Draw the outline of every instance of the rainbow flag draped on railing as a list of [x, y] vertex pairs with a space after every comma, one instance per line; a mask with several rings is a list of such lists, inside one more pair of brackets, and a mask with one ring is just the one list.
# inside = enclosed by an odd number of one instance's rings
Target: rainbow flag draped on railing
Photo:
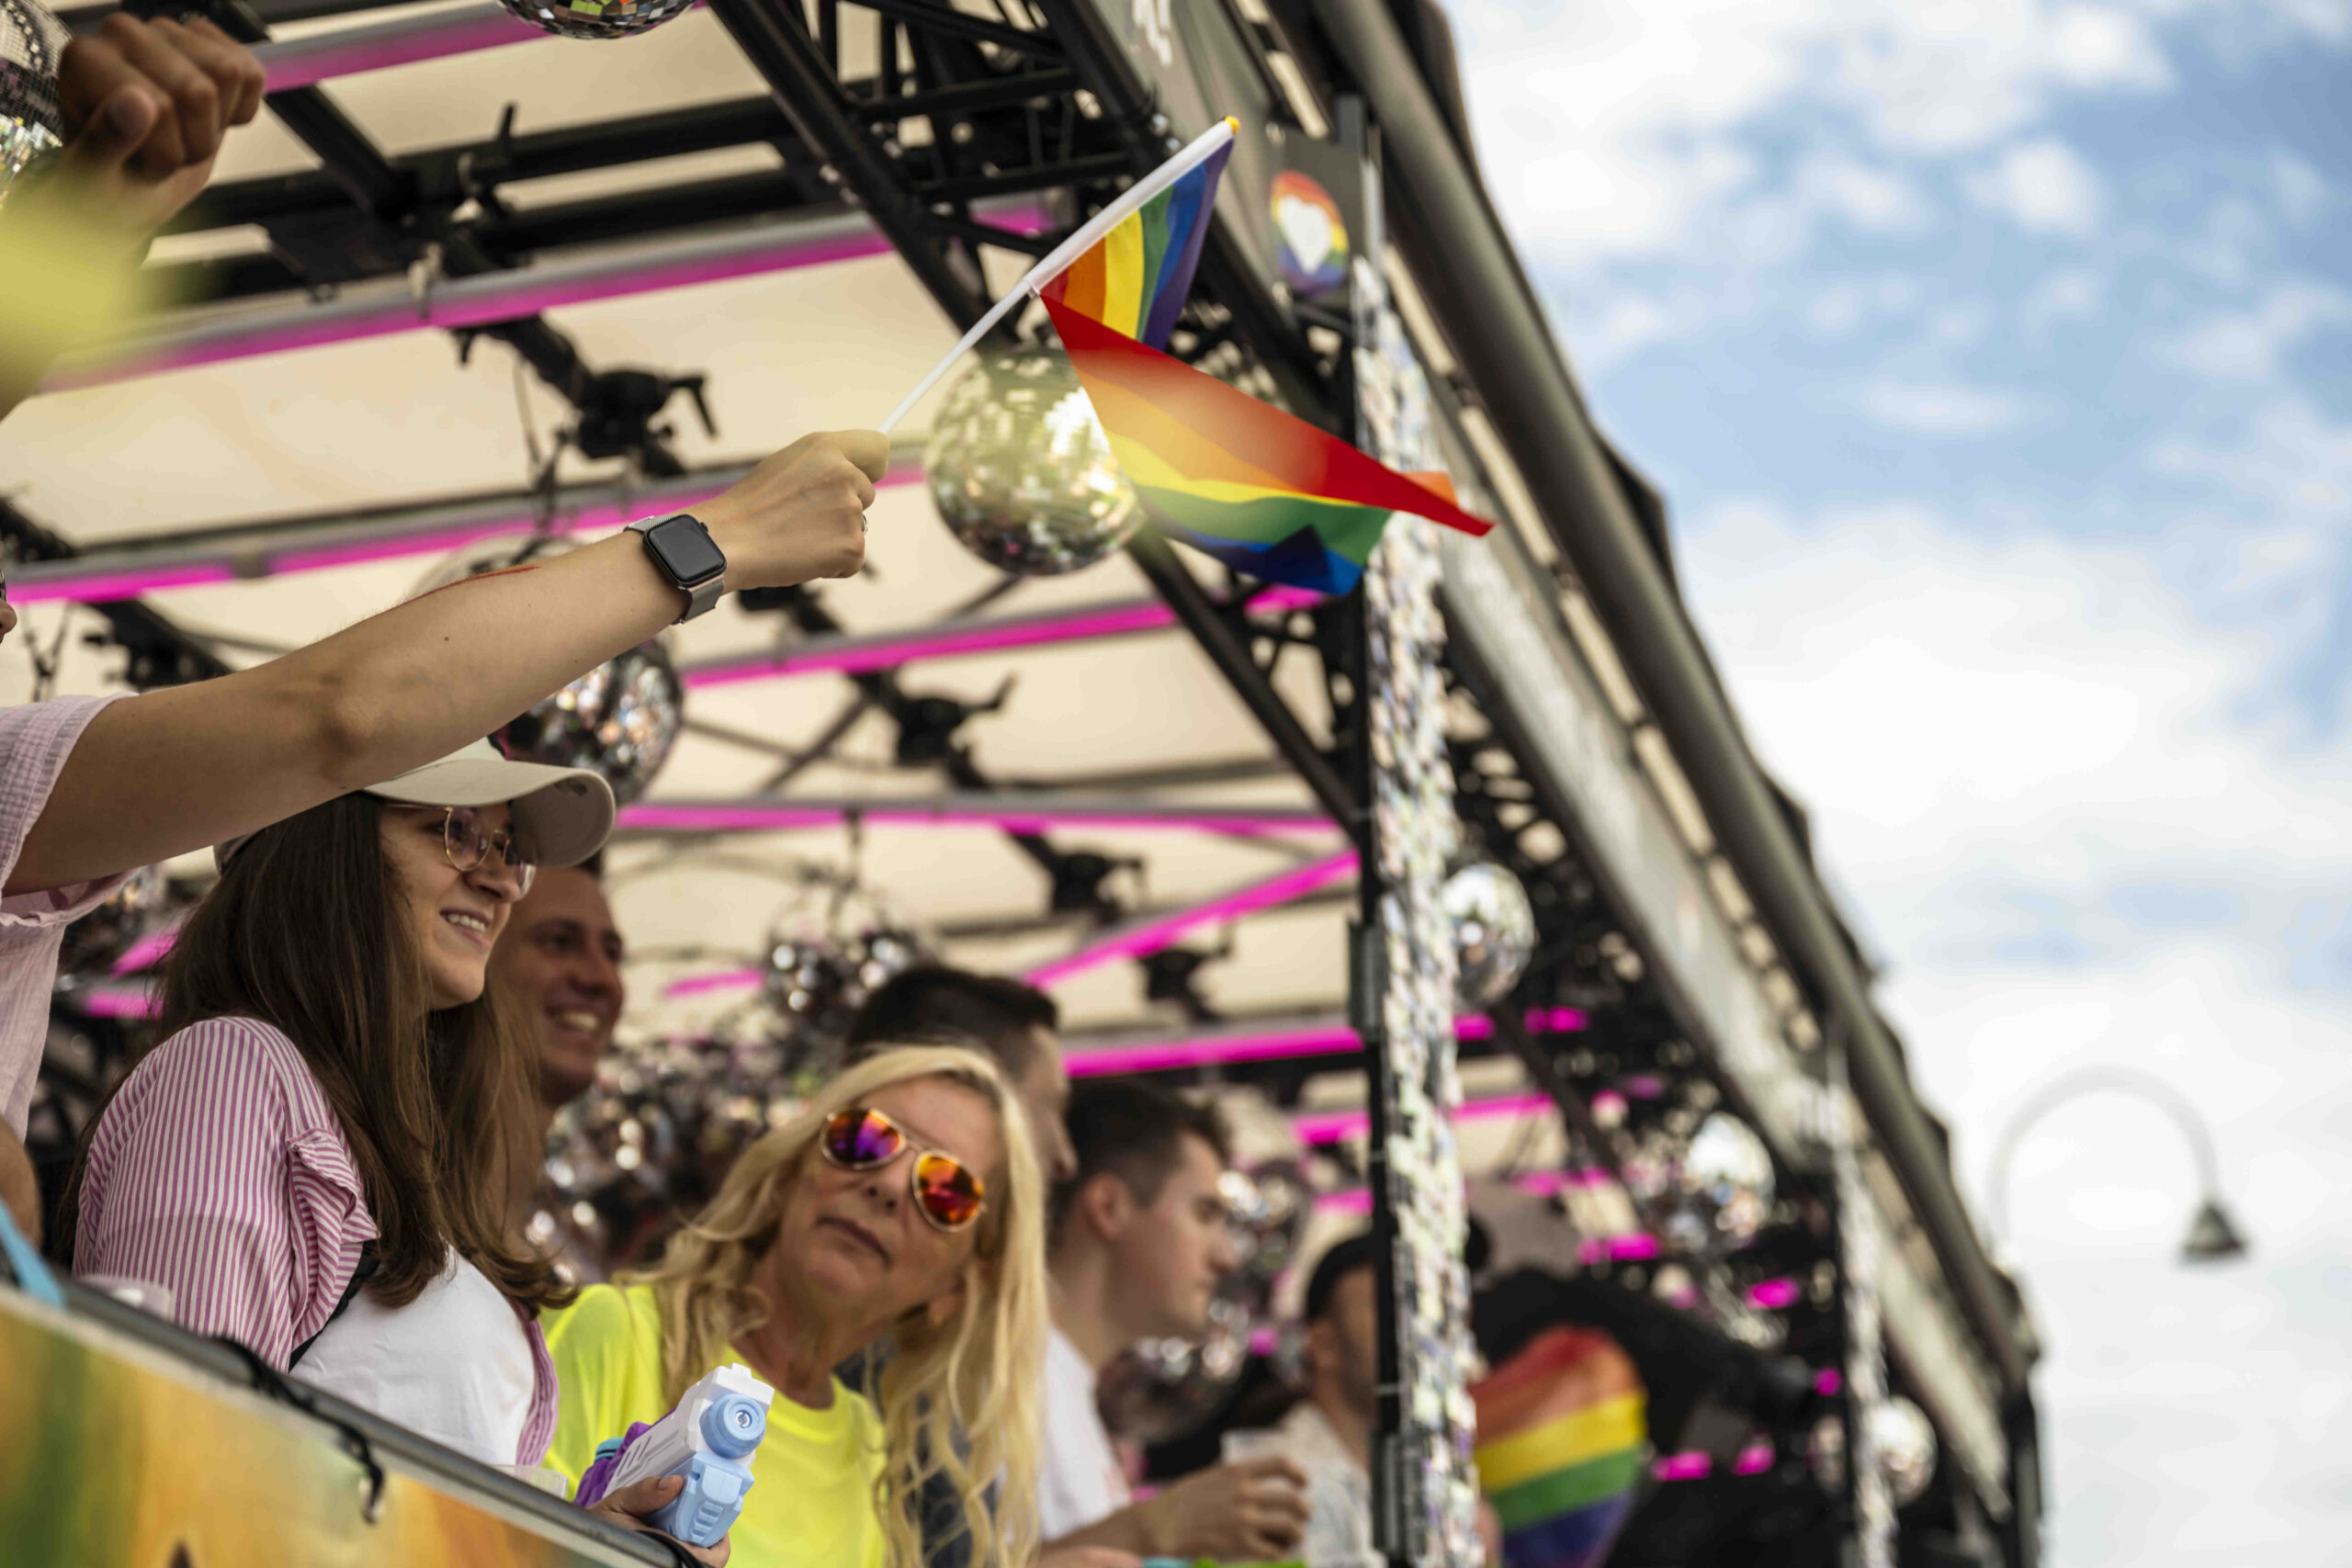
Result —
[[1646, 1462], [1645, 1392], [1629, 1357], [1605, 1333], [1556, 1326], [1542, 1333], [1470, 1391], [1476, 1406], [1478, 1440], [1475, 1454], [1482, 1492], [1501, 1517], [1506, 1568], [1599, 1568], [1629, 1513]]

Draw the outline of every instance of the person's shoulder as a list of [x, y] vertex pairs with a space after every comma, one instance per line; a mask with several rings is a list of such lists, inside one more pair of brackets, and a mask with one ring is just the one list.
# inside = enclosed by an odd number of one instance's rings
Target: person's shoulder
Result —
[[318, 1090], [300, 1051], [290, 1037], [271, 1024], [249, 1017], [219, 1017], [200, 1020], [169, 1035], [138, 1063], [125, 1086], [127, 1094], [143, 1087], [151, 1093], [167, 1085], [181, 1092], [209, 1089], [244, 1099], [264, 1093], [282, 1100], [316, 1099]]
[[551, 1353], [569, 1346], [579, 1349], [592, 1345], [604, 1353], [650, 1350], [658, 1356], [661, 1340], [661, 1314], [650, 1287], [643, 1284], [615, 1285], [600, 1283], [585, 1287], [570, 1305], [551, 1311], [543, 1321]]

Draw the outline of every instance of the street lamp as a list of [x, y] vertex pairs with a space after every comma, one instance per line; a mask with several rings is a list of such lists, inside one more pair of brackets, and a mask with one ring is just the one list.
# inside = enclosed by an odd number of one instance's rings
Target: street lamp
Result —
[[1990, 1193], [1996, 1235], [2007, 1238], [2008, 1172], [2013, 1156], [2025, 1134], [2058, 1106], [2090, 1092], [2111, 1091], [2136, 1095], [2167, 1113], [2185, 1134], [2198, 1166], [2202, 1195], [2181, 1246], [2180, 1258], [2184, 1263], [2222, 1262], [2244, 1256], [2249, 1248], [2245, 1235], [2221, 1198], [2218, 1164], [2210, 1126], [2190, 1100], [2158, 1076], [2131, 1067], [2110, 1066], [2086, 1069], [2056, 1078], [2012, 1117], [2000, 1137], [1992, 1163]]

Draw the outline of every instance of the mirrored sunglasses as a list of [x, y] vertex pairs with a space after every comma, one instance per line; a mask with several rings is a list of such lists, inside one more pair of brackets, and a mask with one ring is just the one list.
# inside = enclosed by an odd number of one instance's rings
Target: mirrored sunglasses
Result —
[[910, 1168], [910, 1188], [917, 1207], [929, 1222], [943, 1231], [960, 1231], [977, 1222], [985, 1208], [984, 1186], [979, 1178], [951, 1155], [917, 1147], [908, 1134], [883, 1112], [865, 1107], [851, 1107], [832, 1113], [825, 1122], [818, 1143], [821, 1154], [832, 1165], [849, 1171], [879, 1170], [910, 1149], [917, 1151]]

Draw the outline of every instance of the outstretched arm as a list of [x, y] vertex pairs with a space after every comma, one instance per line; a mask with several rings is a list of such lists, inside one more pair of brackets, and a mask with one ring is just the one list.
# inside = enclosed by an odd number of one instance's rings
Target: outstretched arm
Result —
[[[556, 689], [675, 621], [684, 600], [648, 559], [639, 536], [624, 534], [523, 569], [463, 581], [367, 620], [321, 642], [246, 671], [109, 705], [85, 728], [7, 879], [9, 896], [106, 876], [252, 831], [329, 799], [438, 758], [494, 730]], [[854, 574], [864, 561], [864, 514], [888, 458], [888, 441], [869, 431], [810, 435], [775, 456], [699, 513], [727, 558], [729, 588], [780, 585]]]

